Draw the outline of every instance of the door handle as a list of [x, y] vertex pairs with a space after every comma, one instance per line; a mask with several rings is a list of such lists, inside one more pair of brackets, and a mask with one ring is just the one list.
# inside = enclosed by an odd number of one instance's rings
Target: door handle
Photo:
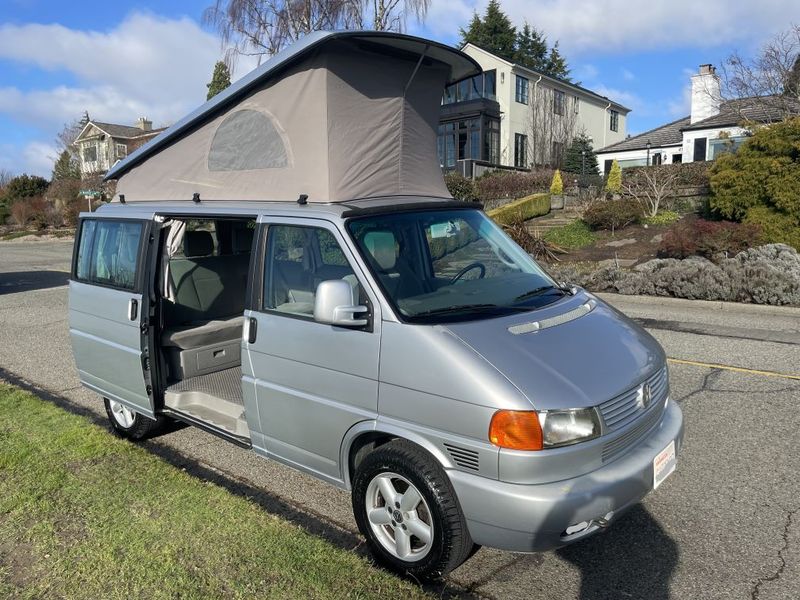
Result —
[[255, 343], [257, 338], [257, 320], [252, 317], [248, 318], [247, 331], [247, 340], [249, 344]]
[[128, 316], [129, 320], [134, 321], [138, 318], [138, 300], [134, 299], [129, 300], [128, 312]]

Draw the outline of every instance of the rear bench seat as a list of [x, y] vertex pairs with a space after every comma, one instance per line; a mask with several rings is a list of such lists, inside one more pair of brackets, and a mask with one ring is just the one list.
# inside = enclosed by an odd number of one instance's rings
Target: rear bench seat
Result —
[[184, 258], [170, 259], [170, 270], [176, 293], [176, 303], [164, 301], [165, 325], [161, 338], [170, 365], [171, 379], [182, 379], [240, 365], [240, 341], [242, 333], [249, 253], [213, 256], [213, 237], [207, 231], [192, 231], [184, 234]]

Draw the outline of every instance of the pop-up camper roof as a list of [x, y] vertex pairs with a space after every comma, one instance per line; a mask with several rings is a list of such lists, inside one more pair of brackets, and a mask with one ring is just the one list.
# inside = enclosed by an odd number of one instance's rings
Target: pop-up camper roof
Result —
[[105, 179], [118, 179], [117, 191], [129, 201], [190, 200], [196, 192], [202, 200], [294, 200], [307, 193], [309, 202], [336, 202], [372, 197], [400, 195], [448, 197], [436, 152], [436, 135], [441, 99], [445, 85], [481, 72], [475, 60], [457, 50], [429, 40], [393, 33], [368, 31], [352, 32], [315, 32], [275, 56], [109, 170]]

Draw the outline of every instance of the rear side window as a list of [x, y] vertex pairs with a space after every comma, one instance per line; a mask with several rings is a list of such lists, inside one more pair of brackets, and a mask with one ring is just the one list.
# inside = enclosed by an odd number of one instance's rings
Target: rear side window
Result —
[[135, 285], [142, 228], [142, 224], [136, 222], [87, 220], [82, 225], [76, 265], [76, 280], [130, 290], [134, 289]]

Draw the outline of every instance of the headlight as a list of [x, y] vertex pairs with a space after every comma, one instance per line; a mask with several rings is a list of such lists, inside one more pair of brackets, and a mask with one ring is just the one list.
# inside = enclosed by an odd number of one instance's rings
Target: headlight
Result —
[[599, 437], [601, 430], [599, 416], [594, 408], [584, 409], [544, 411], [539, 413], [539, 420], [542, 428], [543, 446], [549, 448], [567, 445]]

